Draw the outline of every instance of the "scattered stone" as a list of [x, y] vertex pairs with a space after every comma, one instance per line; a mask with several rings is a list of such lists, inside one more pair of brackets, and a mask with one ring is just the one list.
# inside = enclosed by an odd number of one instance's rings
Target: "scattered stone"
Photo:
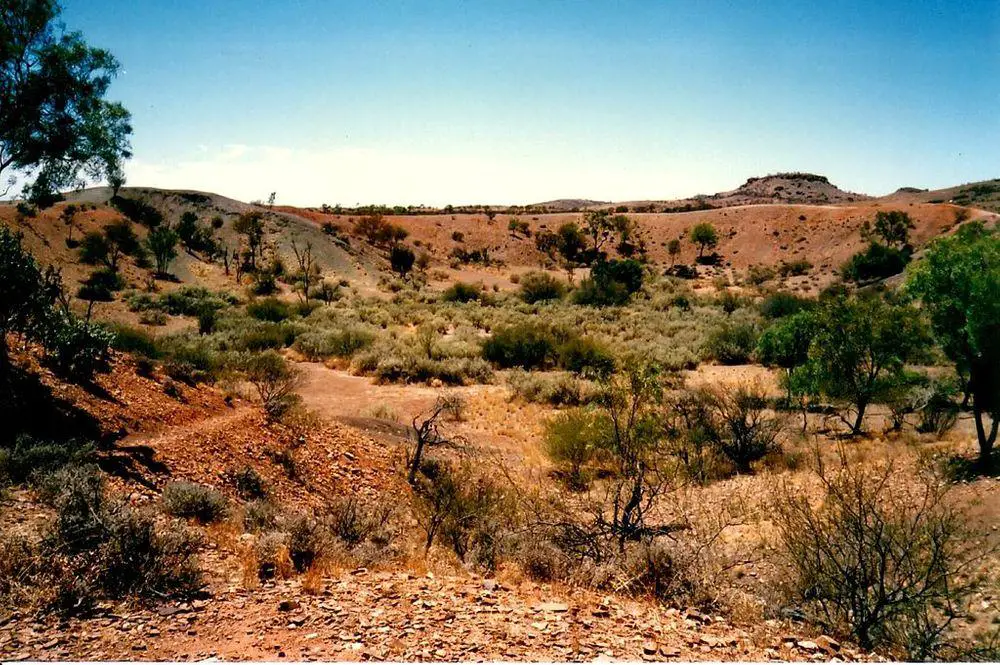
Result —
[[557, 602], [547, 602], [539, 605], [537, 610], [543, 612], [551, 612], [558, 613], [567, 612], [569, 608], [568, 604]]
[[820, 649], [819, 645], [815, 642], [810, 640], [802, 640], [795, 643], [799, 648], [803, 650], [812, 652], [816, 651]]
[[655, 642], [651, 641], [647, 641], [642, 644], [643, 652], [646, 654], [655, 655], [658, 650], [658, 646]]
[[815, 640], [819, 647], [831, 653], [838, 652], [841, 650], [841, 644], [831, 637], [826, 635], [822, 635]]
[[283, 612], [287, 612], [299, 609], [302, 605], [296, 600], [286, 599], [279, 602], [278, 607], [278, 611]]

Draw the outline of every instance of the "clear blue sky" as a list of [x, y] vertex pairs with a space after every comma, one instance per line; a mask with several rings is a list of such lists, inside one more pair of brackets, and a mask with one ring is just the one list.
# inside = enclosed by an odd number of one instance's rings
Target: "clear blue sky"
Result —
[[608, 199], [670, 198], [734, 188], [750, 176], [785, 170], [820, 172], [845, 189], [881, 195], [904, 185], [934, 188], [1000, 176], [1000, 4], [996, 0], [861, 2], [584, 1], [507, 0], [452, 2], [196, 0], [64, 0], [64, 22], [121, 59], [123, 71], [110, 92], [134, 114], [134, 159], [127, 169], [130, 184], [210, 190], [243, 199], [264, 198], [274, 189], [280, 204], [525, 202], [564, 197]]

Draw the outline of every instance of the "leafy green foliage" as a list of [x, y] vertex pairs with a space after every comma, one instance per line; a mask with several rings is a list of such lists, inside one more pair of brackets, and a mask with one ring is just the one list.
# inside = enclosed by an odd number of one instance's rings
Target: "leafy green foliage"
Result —
[[869, 405], [884, 400], [890, 390], [902, 377], [905, 363], [921, 356], [929, 343], [928, 331], [918, 312], [910, 306], [892, 304], [878, 297], [840, 297], [830, 298], [815, 312], [815, 327], [805, 375], [811, 377], [813, 392], [832, 400], [847, 403], [854, 408], [856, 416], [850, 430], [857, 435], [862, 431], [864, 414]]
[[699, 249], [698, 256], [703, 257], [705, 249], [713, 249], [717, 246], [719, 241], [717, 231], [711, 223], [703, 222], [694, 226], [691, 230], [689, 235], [691, 242], [697, 245]]
[[566, 291], [564, 284], [546, 272], [530, 272], [520, 276], [520, 298], [525, 302], [531, 304], [542, 301], [561, 299]]
[[907, 212], [895, 210], [891, 211], [877, 211], [874, 226], [866, 220], [862, 226], [862, 237], [880, 239], [887, 247], [903, 248], [909, 245], [909, 231], [916, 227]]
[[573, 295], [574, 303], [600, 307], [622, 305], [628, 302], [632, 295], [641, 289], [644, 281], [644, 268], [641, 263], [633, 259], [601, 261], [592, 266], [590, 277], [584, 280]]
[[605, 378], [615, 371], [616, 363], [614, 355], [606, 346], [591, 338], [573, 336], [558, 347], [558, 353], [559, 363], [564, 369], [589, 378]]
[[587, 483], [582, 469], [601, 450], [607, 448], [612, 435], [610, 430], [611, 424], [607, 416], [598, 410], [579, 408], [575, 408], [557, 414], [544, 423], [544, 432], [545, 452], [552, 461], [565, 467], [567, 485], [573, 489], [584, 489]]
[[863, 282], [886, 278], [901, 273], [910, 261], [912, 251], [909, 247], [898, 248], [872, 242], [867, 249], [852, 256], [841, 269], [841, 274], [846, 281]]
[[[992, 451], [1000, 419], [1000, 325], [1000, 235], [974, 222], [961, 227], [955, 235], [938, 239], [931, 246], [926, 255], [913, 269], [907, 283], [907, 290], [919, 299], [929, 315], [935, 337], [962, 376], [967, 376], [976, 424], [981, 460], [985, 462]], [[989, 414], [994, 422], [988, 432], [982, 414]]]
[[162, 494], [162, 499], [164, 510], [171, 515], [184, 518], [193, 518], [204, 524], [218, 521], [224, 518], [228, 511], [228, 505], [224, 496], [218, 491], [206, 486], [188, 482], [179, 481], [167, 484], [164, 488]]
[[179, 236], [177, 232], [166, 225], [159, 225], [150, 231], [146, 240], [147, 247], [154, 257], [157, 273], [161, 275], [168, 275], [170, 263], [177, 257], [176, 247], [179, 241]]
[[276, 323], [283, 321], [292, 315], [292, 309], [289, 304], [273, 297], [254, 300], [247, 304], [246, 308], [247, 314], [258, 320]]
[[107, 332], [78, 319], [59, 304], [64, 291], [59, 273], [51, 269], [43, 272], [32, 255], [23, 248], [20, 235], [14, 233], [4, 226], [0, 226], [0, 374], [6, 373], [9, 363], [7, 341], [7, 333], [19, 333], [42, 344], [57, 370], [71, 377], [86, 380], [96, 371], [102, 371], [108, 367], [108, 348], [111, 338]]
[[759, 331], [756, 325], [751, 322], [738, 322], [725, 321], [710, 333], [705, 343], [705, 351], [707, 355], [723, 364], [729, 365], [744, 364], [749, 362], [756, 347]]
[[121, 105], [103, 99], [120, 65], [106, 50], [89, 47], [79, 32], [66, 32], [58, 20], [61, 9], [58, 3], [47, 0], [6, 0], [0, 13], [0, 30], [3, 46], [0, 50], [0, 65], [4, 82], [0, 89], [0, 174], [6, 170], [34, 180], [26, 180], [25, 193], [28, 199], [44, 206], [57, 200], [56, 191], [84, 185], [86, 178], [94, 180], [107, 176], [122, 180], [121, 162], [131, 156], [129, 138], [132, 131], [129, 114]]
[[441, 300], [445, 302], [455, 302], [466, 303], [478, 300], [482, 296], [482, 291], [480, 287], [476, 285], [462, 282], [456, 282], [447, 289], [441, 294]]
[[523, 324], [497, 329], [483, 345], [483, 358], [503, 368], [520, 367], [526, 369], [537, 369], [551, 366], [556, 359], [558, 341], [549, 330], [536, 325]]

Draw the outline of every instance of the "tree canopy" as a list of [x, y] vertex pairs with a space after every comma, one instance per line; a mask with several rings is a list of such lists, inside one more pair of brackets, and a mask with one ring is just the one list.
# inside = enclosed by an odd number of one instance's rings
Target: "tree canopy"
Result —
[[120, 65], [108, 51], [89, 46], [79, 32], [64, 32], [57, 20], [62, 8], [53, 0], [0, 0], [0, 174], [7, 177], [7, 191], [19, 181], [24, 183], [24, 196], [31, 201], [44, 207], [57, 200], [59, 189], [85, 186], [88, 180], [108, 179], [120, 186], [123, 181], [122, 162], [131, 157], [129, 138], [131, 134], [130, 115], [122, 105], [104, 98]]
[[699, 246], [699, 257], [703, 256], [705, 249], [711, 249], [716, 247], [718, 243], [718, 235], [716, 230], [712, 224], [705, 222], [697, 224], [693, 227], [690, 233], [690, 240]]
[[[925, 257], [912, 267], [907, 284], [908, 291], [920, 300], [929, 315], [934, 335], [961, 375], [968, 377], [968, 391], [971, 396], [976, 423], [981, 460], [985, 462], [992, 451], [1000, 420], [1000, 325], [1000, 236], [976, 222], [970, 222], [951, 236], [940, 238], [931, 245]], [[989, 414], [993, 422], [988, 433], [983, 420], [983, 414]]]

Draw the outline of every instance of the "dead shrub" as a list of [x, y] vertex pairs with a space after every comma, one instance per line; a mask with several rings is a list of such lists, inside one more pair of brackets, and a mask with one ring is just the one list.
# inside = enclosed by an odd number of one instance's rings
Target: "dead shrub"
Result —
[[332, 535], [340, 540], [350, 549], [368, 541], [383, 545], [388, 545], [393, 538], [390, 523], [395, 511], [389, 504], [369, 505], [363, 503], [353, 496], [336, 501], [327, 511], [324, 522]]
[[428, 458], [421, 464], [420, 473], [413, 485], [418, 501], [419, 520], [424, 530], [426, 550], [436, 541], [449, 547], [462, 562], [468, 562], [488, 571], [494, 571], [501, 558], [515, 518], [515, 509], [509, 496], [497, 482], [474, 472], [470, 463], [452, 464]]
[[898, 470], [891, 463], [869, 471], [849, 464], [842, 452], [839, 466], [832, 469], [818, 463], [818, 476], [823, 492], [822, 503], [816, 506], [806, 497], [786, 486], [775, 501], [774, 512], [781, 539], [780, 549], [792, 577], [788, 590], [790, 600], [800, 605], [809, 617], [828, 631], [855, 637], [862, 649], [883, 648], [912, 660], [934, 658], [948, 642], [952, 625], [980, 583], [975, 570], [986, 554], [981, 539], [967, 529], [967, 519], [948, 498], [949, 486], [927, 472], [901, 488]]

